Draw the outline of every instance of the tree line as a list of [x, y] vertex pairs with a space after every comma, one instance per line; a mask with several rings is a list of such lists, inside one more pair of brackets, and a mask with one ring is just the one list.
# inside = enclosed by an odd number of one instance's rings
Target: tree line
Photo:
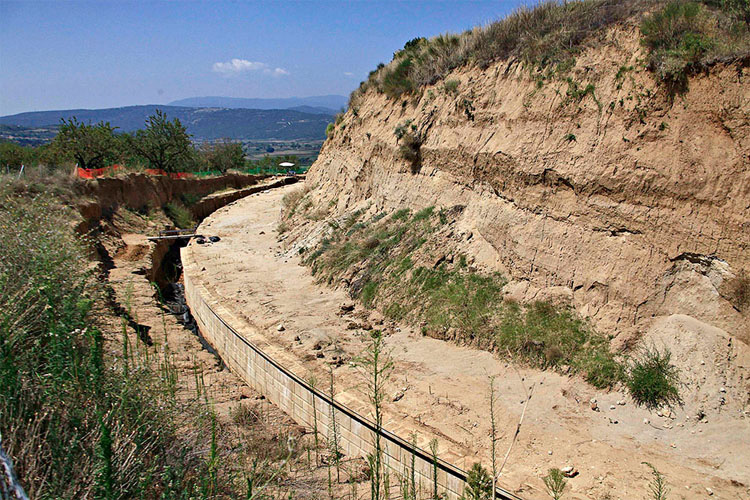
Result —
[[[251, 169], [270, 170], [277, 169], [276, 160], [268, 156], [256, 161], [246, 161], [241, 143], [225, 139], [196, 146], [178, 118], [171, 120], [159, 109], [145, 121], [145, 127], [132, 133], [119, 132], [108, 122], [89, 124], [80, 122], [74, 117], [62, 120], [57, 134], [51, 143], [34, 148], [7, 142], [0, 143], [0, 168], [17, 170], [22, 165], [43, 165], [54, 168], [74, 164], [83, 169], [97, 169], [119, 164], [134, 168], [143, 167], [171, 172], [186, 172], [217, 171], [223, 175], [230, 169], [240, 170]], [[291, 156], [280, 159], [297, 164], [296, 157]]]

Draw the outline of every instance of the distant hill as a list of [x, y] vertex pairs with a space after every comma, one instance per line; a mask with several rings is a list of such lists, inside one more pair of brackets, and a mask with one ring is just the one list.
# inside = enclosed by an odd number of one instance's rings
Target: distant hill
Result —
[[257, 109], [295, 109], [302, 106], [323, 109], [331, 114], [336, 113], [347, 106], [348, 98], [340, 95], [326, 95], [322, 96], [262, 99], [258, 98], [237, 98], [216, 96], [196, 97], [177, 100], [169, 103], [169, 105], [176, 106], [203, 107], [240, 108]]
[[24, 127], [13, 125], [0, 125], [0, 142], [5, 141], [10, 141], [25, 146], [37, 146], [51, 141], [57, 133], [57, 126], [41, 127]]
[[222, 138], [241, 140], [290, 140], [321, 139], [325, 138], [325, 129], [332, 116], [318, 112], [305, 112], [287, 109], [253, 109], [199, 108], [180, 106], [145, 105], [116, 108], [89, 110], [84, 109], [32, 112], [0, 117], [0, 125], [8, 125], [32, 128], [46, 128], [59, 125], [60, 119], [75, 117], [80, 121], [95, 123], [102, 121], [108, 122], [123, 132], [130, 132], [144, 127], [146, 119], [158, 109], [164, 111], [169, 118], [178, 118], [187, 128], [188, 132], [198, 140], [210, 140]]
[[333, 110], [329, 108], [317, 106], [308, 106], [304, 105], [302, 106], [297, 106], [291, 107], [286, 109], [298, 111], [306, 113], [317, 114], [324, 114], [330, 116], [334, 116], [338, 111]]

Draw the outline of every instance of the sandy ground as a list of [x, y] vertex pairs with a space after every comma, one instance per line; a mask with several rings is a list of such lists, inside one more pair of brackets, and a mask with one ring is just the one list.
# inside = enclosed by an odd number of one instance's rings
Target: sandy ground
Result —
[[329, 367], [333, 367], [339, 400], [361, 412], [368, 408], [361, 387], [365, 377], [348, 362], [362, 350], [367, 332], [350, 324], [368, 322], [385, 329], [396, 368], [388, 389], [398, 402], [388, 402], [386, 428], [408, 439], [410, 431], [418, 432], [420, 446], [437, 437], [441, 457], [466, 470], [477, 460], [489, 465], [489, 377], [494, 377], [498, 396], [499, 456], [503, 457], [511, 443], [528, 391], [533, 391], [522, 426], [499, 483], [525, 499], [548, 498], [541, 479], [551, 467], [574, 466], [580, 473], [570, 481], [565, 498], [648, 498], [650, 471], [642, 462], [650, 462], [665, 475], [672, 491], [670, 498], [750, 498], [750, 421], [745, 410], [740, 415], [717, 411], [700, 421], [686, 409], [657, 414], [636, 407], [625, 393], [596, 391], [580, 378], [516, 367], [493, 354], [421, 336], [408, 326], [388, 323], [380, 326], [378, 315], [358, 308], [352, 313], [341, 315], [340, 306], [350, 300], [344, 291], [330, 289], [316, 283], [309, 270], [301, 265], [298, 257], [283, 254], [276, 231], [283, 195], [295, 186], [249, 196], [213, 213], [200, 227], [201, 234], [219, 236], [221, 241], [204, 245], [190, 244], [189, 249], [205, 271], [199, 279], [258, 335], [254, 340], [280, 361], [296, 360], [308, 373], [325, 382]]

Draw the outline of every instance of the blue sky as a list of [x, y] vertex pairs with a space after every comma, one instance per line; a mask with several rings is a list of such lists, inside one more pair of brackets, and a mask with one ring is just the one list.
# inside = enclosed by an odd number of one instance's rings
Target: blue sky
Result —
[[518, 0], [477, 2], [459, 1], [316, 1], [216, 2], [78, 1], [20, 1], [0, 0], [0, 115], [37, 110], [110, 107], [149, 103], [162, 104], [181, 98], [209, 95], [240, 97], [283, 97], [334, 94], [348, 95], [378, 63], [390, 61], [392, 53], [413, 37], [460, 31], [497, 19], [524, 2]]

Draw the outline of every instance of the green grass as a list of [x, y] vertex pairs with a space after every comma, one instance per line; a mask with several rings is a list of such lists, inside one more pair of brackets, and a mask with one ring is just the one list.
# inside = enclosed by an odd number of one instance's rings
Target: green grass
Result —
[[195, 224], [195, 221], [189, 209], [180, 201], [172, 201], [164, 206], [165, 213], [177, 228], [184, 229], [192, 228]]
[[[649, 50], [649, 66], [661, 80], [677, 91], [686, 91], [688, 76], [695, 71], [719, 61], [729, 62], [747, 57], [750, 50], [750, 28], [744, 14], [735, 8], [742, 2], [716, 2], [710, 1], [704, 2], [673, 0], [646, 17], [641, 24], [642, 42]], [[745, 9], [750, 10], [746, 3]]]
[[[30, 497], [43, 499], [96, 497], [169, 498], [204, 498], [220, 492], [212, 485], [205, 489], [201, 478], [207, 474], [207, 463], [178, 432], [187, 408], [175, 399], [173, 389], [174, 372], [168, 359], [160, 356], [145, 360], [139, 347], [126, 342], [119, 346], [105, 343], [103, 334], [92, 321], [92, 311], [99, 310], [105, 298], [88, 262], [89, 243], [75, 238], [71, 229], [72, 213], [47, 194], [16, 194], [0, 187], [0, 330], [0, 430], [5, 448], [13, 458], [20, 479]], [[105, 362], [113, 348], [122, 351], [114, 365]], [[139, 450], [134, 459], [129, 458], [132, 450]]]
[[649, 409], [657, 409], [663, 406], [671, 406], [682, 403], [679, 393], [679, 374], [677, 369], [671, 362], [671, 352], [665, 348], [661, 351], [655, 348], [643, 348], [639, 354], [631, 361], [626, 381], [630, 393], [636, 403]]
[[525, 363], [542, 368], [567, 368], [582, 375], [595, 387], [608, 387], [623, 379], [623, 367], [609, 350], [609, 340], [596, 332], [570, 309], [554, 307], [544, 301], [523, 305], [503, 300], [503, 288], [506, 282], [502, 275], [476, 272], [467, 265], [465, 256], [457, 255], [452, 262], [445, 260], [433, 267], [423, 264], [425, 258], [434, 260], [434, 254], [443, 244], [435, 242], [435, 232], [451, 221], [451, 211], [428, 207], [413, 214], [406, 208], [389, 215], [360, 221], [350, 216], [348, 229], [338, 228], [304, 259], [321, 282], [332, 283], [345, 275], [350, 279], [350, 293], [362, 300], [367, 307], [379, 307], [387, 317], [423, 325], [423, 333], [434, 337], [471, 343], [481, 348], [510, 353]]
[[[466, 65], [474, 65], [484, 69], [495, 61], [516, 58], [534, 67], [543, 68], [570, 67], [570, 62], [580, 50], [587, 39], [609, 26], [643, 10], [650, 2], [644, 1], [622, 2], [611, 0], [585, 0], [568, 2], [546, 1], [531, 7], [521, 7], [506, 17], [482, 27], [478, 27], [459, 34], [443, 34], [428, 40], [422, 39], [417, 43], [408, 42], [403, 49], [396, 52], [392, 61], [386, 65], [379, 66], [352, 96], [349, 103], [356, 103], [363, 93], [371, 87], [393, 98], [416, 92], [424, 86], [434, 84], [442, 79], [454, 69]], [[447, 93], [455, 93], [458, 85], [451, 80], [443, 84]]]

